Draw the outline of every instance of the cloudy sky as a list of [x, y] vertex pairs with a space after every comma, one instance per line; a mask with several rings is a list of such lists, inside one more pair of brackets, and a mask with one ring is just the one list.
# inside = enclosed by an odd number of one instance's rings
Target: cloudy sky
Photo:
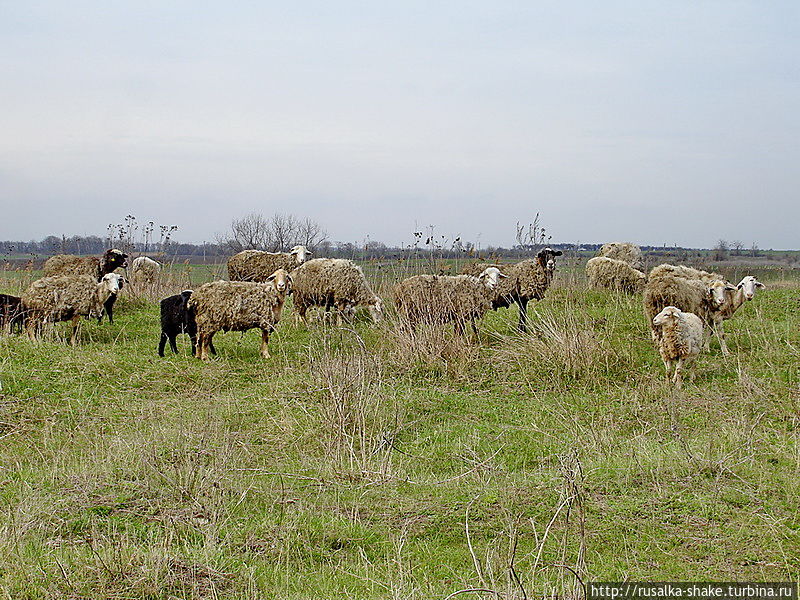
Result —
[[0, 1], [0, 239], [37, 239], [50, 234], [100, 234], [127, 214], [180, 227], [177, 240], [207, 241], [247, 212], [286, 212], [320, 221], [334, 240], [408, 242], [415, 228], [433, 224], [439, 233], [491, 244], [512, 244], [515, 221], [529, 221], [537, 211], [557, 242], [598, 242], [621, 239], [642, 243], [711, 246], [721, 237], [776, 248], [800, 248], [800, 71], [800, 2], [783, 1], [489, 2], [358, 2], [349, 0], [312, 2]]

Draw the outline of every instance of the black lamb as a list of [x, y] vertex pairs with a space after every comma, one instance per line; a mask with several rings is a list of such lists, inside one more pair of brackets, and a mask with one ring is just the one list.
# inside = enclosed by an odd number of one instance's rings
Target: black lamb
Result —
[[[187, 304], [192, 294], [192, 290], [186, 290], [178, 294], [162, 299], [160, 303], [161, 327], [162, 331], [158, 349], [159, 356], [163, 357], [166, 343], [168, 341], [173, 352], [177, 354], [176, 336], [184, 332], [190, 337], [193, 356], [196, 350], [197, 327], [194, 315], [188, 308]], [[212, 344], [209, 349], [213, 354], [217, 354]]]

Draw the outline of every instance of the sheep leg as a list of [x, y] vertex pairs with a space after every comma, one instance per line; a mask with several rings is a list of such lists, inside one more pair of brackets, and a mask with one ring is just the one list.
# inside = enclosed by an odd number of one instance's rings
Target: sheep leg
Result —
[[681, 373], [683, 365], [683, 359], [678, 357], [677, 362], [675, 369], [674, 382], [676, 388], [680, 389], [682, 386], [682, 382]]
[[37, 323], [35, 319], [29, 317], [26, 325], [26, 329], [28, 336], [30, 340], [36, 340]]
[[262, 357], [266, 359], [271, 357], [268, 350], [269, 334], [269, 329], [262, 329], [262, 339], [260, 353]]
[[[160, 357], [164, 357], [164, 350], [166, 343], [168, 339], [166, 332], [162, 331], [158, 347], [158, 353]], [[172, 342], [172, 340], [169, 341]]]
[[173, 333], [169, 338], [170, 347], [174, 354], [177, 354], [178, 352], [177, 344], [176, 343], [177, 333]]
[[473, 331], [476, 343], [479, 343], [480, 341], [479, 333], [474, 319], [473, 319], [471, 320], [470, 320], [472, 331]]
[[671, 376], [672, 366], [671, 361], [666, 359], [662, 359], [665, 368], [666, 376], [668, 382], [671, 381]]
[[198, 344], [197, 357], [201, 360], [208, 360], [208, 349], [209, 335], [205, 333], [198, 333]]
[[722, 322], [715, 324], [714, 333], [718, 338], [721, 350], [723, 355], [726, 356], [730, 355], [729, 349], [728, 349], [725, 338], [725, 334]]
[[72, 323], [71, 346], [77, 346], [77, 337], [80, 326], [80, 315], [76, 315], [72, 317]]
[[217, 355], [217, 352], [213, 344], [213, 339], [209, 336], [208, 342], [208, 346], [210, 351], [212, 355]]
[[527, 332], [528, 328], [528, 319], [527, 310], [528, 298], [519, 298], [515, 300], [518, 305], [519, 311], [519, 322], [518, 327], [519, 331], [523, 332]]
[[[113, 307], [116, 300], [115, 296], [111, 296], [105, 301], [104, 306], [105, 313], [108, 315], [109, 324], [113, 324]], [[102, 312], [100, 316], [98, 322], [102, 321]]]

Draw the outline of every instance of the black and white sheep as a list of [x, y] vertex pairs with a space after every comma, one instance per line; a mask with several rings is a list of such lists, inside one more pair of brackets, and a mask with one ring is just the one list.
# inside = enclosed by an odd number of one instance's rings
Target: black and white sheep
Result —
[[500, 268], [507, 277], [501, 280], [495, 289], [492, 301], [492, 308], [510, 307], [514, 303], [519, 307], [519, 331], [527, 331], [527, 305], [530, 300], [542, 300], [551, 283], [555, 272], [555, 257], [563, 255], [561, 251], [547, 247], [538, 252], [535, 259], [527, 259], [511, 265], [502, 265], [483, 263], [475, 263], [465, 268], [463, 272], [473, 276], [478, 276], [488, 267], [492, 266]]

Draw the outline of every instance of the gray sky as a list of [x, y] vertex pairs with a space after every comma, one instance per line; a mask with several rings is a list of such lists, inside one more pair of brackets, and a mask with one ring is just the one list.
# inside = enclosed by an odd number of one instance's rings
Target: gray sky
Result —
[[128, 215], [180, 227], [176, 240], [207, 241], [244, 213], [281, 211], [318, 220], [335, 240], [409, 242], [416, 226], [435, 224], [438, 233], [493, 244], [512, 244], [515, 221], [529, 221], [537, 211], [557, 242], [598, 242], [621, 239], [642, 243], [711, 246], [720, 237], [777, 248], [799, 248], [800, 98], [800, 2], [792, 1], [482, 2], [279, 2], [16, 2], [0, 0], [0, 239], [37, 239], [49, 234], [104, 234], [107, 225]]

